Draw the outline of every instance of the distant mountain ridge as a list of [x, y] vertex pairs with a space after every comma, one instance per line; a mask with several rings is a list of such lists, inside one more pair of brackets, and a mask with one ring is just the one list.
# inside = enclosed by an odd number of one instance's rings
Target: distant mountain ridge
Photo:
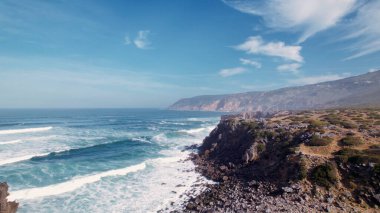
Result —
[[293, 87], [288, 87], [270, 91], [258, 92], [251, 92], [221, 95], [205, 95], [182, 99], [170, 106], [169, 109], [174, 110], [205, 111], [219, 111], [230, 112], [253, 111], [262, 111], [266, 112], [284, 110], [297, 110], [320, 109], [346, 107], [375, 106], [380, 106], [380, 70], [377, 71], [333, 81], [326, 82], [309, 85]]

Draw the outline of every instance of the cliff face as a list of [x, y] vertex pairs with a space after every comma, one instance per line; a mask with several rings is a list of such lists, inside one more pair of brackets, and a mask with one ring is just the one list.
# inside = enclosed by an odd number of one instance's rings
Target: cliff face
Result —
[[374, 72], [339, 80], [297, 87], [291, 87], [265, 92], [252, 92], [223, 95], [215, 95], [199, 96], [191, 98], [181, 99], [169, 107], [169, 109], [176, 110], [216, 111], [236, 112], [249, 111], [268, 111], [291, 110], [321, 109], [330, 108], [362, 106], [380, 106], [380, 71]]
[[14, 202], [9, 202], [7, 201], [8, 191], [8, 185], [5, 183], [0, 183], [0, 213], [14, 213], [16, 212], [18, 207], [18, 203]]
[[[275, 129], [271, 124], [267, 124], [265, 120], [231, 118], [221, 121], [217, 126], [203, 142], [199, 149], [199, 155], [204, 159], [213, 164], [218, 165], [216, 169], [208, 168], [211, 175], [215, 179], [221, 180], [224, 177], [218, 173], [218, 166], [224, 168], [225, 175], [232, 175], [248, 180], [255, 179], [284, 184], [291, 180], [297, 180], [298, 176], [300, 156], [291, 151], [297, 146], [299, 142], [294, 134], [290, 131], [285, 131], [282, 129]], [[306, 126], [300, 124], [300, 128]]]
[[[315, 211], [341, 211], [345, 212], [370, 210], [376, 212], [380, 204], [380, 111], [376, 110], [327, 110], [292, 113], [278, 113], [269, 118], [255, 118], [251, 116], [225, 116], [199, 147], [199, 154], [193, 157], [197, 170], [206, 176], [220, 183], [220, 185], [212, 186], [210, 190], [200, 196], [200, 200], [204, 199], [208, 201], [201, 205], [190, 203], [189, 208], [209, 209], [218, 211], [255, 210], [255, 206], [263, 205], [264, 210], [269, 206], [277, 211], [287, 211], [291, 210], [296, 212]], [[221, 204], [218, 200], [225, 202], [229, 199], [237, 199], [241, 204], [227, 205]]]

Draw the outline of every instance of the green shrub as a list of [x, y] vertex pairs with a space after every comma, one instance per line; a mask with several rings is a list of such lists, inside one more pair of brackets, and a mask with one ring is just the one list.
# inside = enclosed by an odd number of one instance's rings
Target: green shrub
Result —
[[380, 163], [380, 154], [378, 149], [369, 149], [361, 151], [362, 150], [348, 149], [350, 148], [345, 148], [335, 153], [335, 159], [339, 162], [355, 164], [377, 163]]
[[257, 145], [256, 149], [257, 147], [257, 152], [260, 153], [262, 153], [265, 149], [265, 144], [261, 143], [257, 144]]
[[275, 132], [269, 130], [265, 130], [263, 131], [259, 131], [258, 133], [258, 137], [260, 137], [270, 139], [274, 138], [276, 136]]
[[254, 121], [244, 121], [241, 123], [249, 128], [247, 129], [253, 129], [251, 130], [258, 128], [258, 123]]
[[320, 186], [324, 187], [329, 188], [334, 185], [337, 181], [336, 170], [335, 165], [332, 163], [328, 162], [328, 163], [321, 165], [318, 166], [314, 168], [311, 174], [311, 178], [314, 183]]
[[337, 155], [342, 155], [349, 156], [359, 154], [362, 152], [359, 150], [349, 148], [345, 148], [343, 149], [342, 149], [335, 153]]
[[305, 160], [301, 159], [299, 163], [299, 179], [302, 180], [306, 178], [307, 176], [307, 170], [308, 172]]
[[319, 120], [317, 120], [312, 119], [308, 121], [309, 123], [308, 129], [312, 130], [316, 130], [321, 129], [325, 126], [328, 125], [324, 122]]
[[362, 140], [358, 137], [351, 136], [347, 136], [343, 138], [339, 141], [339, 145], [344, 146], [356, 146], [362, 144]]
[[376, 112], [372, 112], [370, 113], [369, 113], [368, 117], [372, 119], [380, 119], [380, 114]]
[[336, 125], [340, 124], [340, 117], [339, 119], [338, 115], [334, 114], [329, 114], [325, 116], [325, 120], [331, 124], [334, 125]]
[[341, 126], [348, 129], [352, 129], [357, 128], [357, 125], [355, 123], [345, 120], [343, 121], [341, 121], [340, 124]]
[[313, 135], [310, 140], [306, 145], [311, 146], [325, 146], [330, 144], [333, 140], [332, 138], [326, 137], [320, 137], [316, 135]]

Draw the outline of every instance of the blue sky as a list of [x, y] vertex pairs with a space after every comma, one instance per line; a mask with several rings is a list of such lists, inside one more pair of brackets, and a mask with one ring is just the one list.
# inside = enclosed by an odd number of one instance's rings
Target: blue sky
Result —
[[203, 94], [220, 94], [271, 89], [315, 83], [361, 74], [380, 68], [380, 0], [287, 0], [257, 0], [253, 1], [237, 0], [149, 0], [130, 1], [62, 0], [17, 0], [1, 0], [0, 7], [0, 108], [28, 107], [166, 107], [178, 99]]

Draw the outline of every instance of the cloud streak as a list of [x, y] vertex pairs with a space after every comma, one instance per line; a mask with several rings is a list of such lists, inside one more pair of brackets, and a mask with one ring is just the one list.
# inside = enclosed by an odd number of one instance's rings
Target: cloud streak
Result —
[[226, 4], [242, 12], [262, 17], [266, 26], [273, 29], [284, 31], [298, 31], [302, 33], [297, 42], [301, 43], [317, 33], [323, 31], [336, 25], [341, 19], [355, 8], [357, 0], [297, 0], [289, 0], [285, 1], [281, 0], [257, 0], [253, 1], [247, 0], [223, 0]]
[[256, 68], [259, 69], [262, 67], [261, 63], [254, 60], [242, 58], [240, 58], [240, 61], [242, 65], [248, 65]]
[[345, 26], [345, 31], [348, 32], [344, 39], [355, 39], [353, 43], [349, 48], [354, 54], [346, 58], [346, 60], [354, 59], [363, 56], [376, 52], [380, 51], [380, 29], [379, 25], [380, 21], [380, 1], [371, 1], [364, 5], [359, 8], [355, 17], [352, 22], [351, 22]]
[[297, 45], [293, 46], [294, 45], [286, 45], [285, 43], [280, 41], [276, 42], [266, 42], [259, 36], [251, 36], [243, 43], [235, 47], [238, 50], [244, 51], [249, 54], [260, 54], [270, 56], [274, 56], [282, 58], [288, 60], [299, 62], [303, 62], [303, 58], [300, 53], [302, 47]]
[[219, 71], [219, 75], [223, 77], [228, 77], [241, 74], [246, 72], [247, 70], [245, 68], [241, 67], [234, 67], [236, 68], [231, 68], [223, 69]]
[[277, 68], [278, 71], [281, 72], [287, 72], [294, 73], [294, 74], [298, 73], [300, 68], [301, 68], [302, 64], [296, 63], [290, 63], [292, 64], [287, 64], [279, 65]]
[[287, 81], [292, 84], [301, 85], [314, 84], [322, 82], [331, 81], [342, 79], [350, 76], [350, 74], [349, 73], [346, 73], [342, 74], [331, 74], [316, 76], [300, 77], [295, 79], [291, 79]]

